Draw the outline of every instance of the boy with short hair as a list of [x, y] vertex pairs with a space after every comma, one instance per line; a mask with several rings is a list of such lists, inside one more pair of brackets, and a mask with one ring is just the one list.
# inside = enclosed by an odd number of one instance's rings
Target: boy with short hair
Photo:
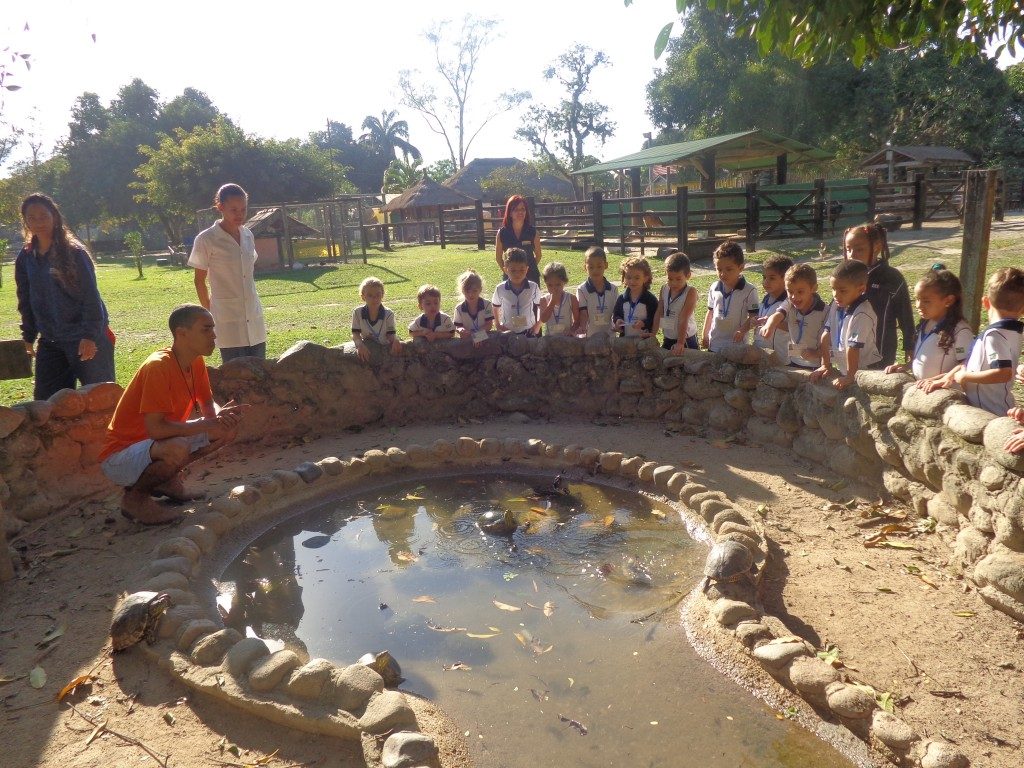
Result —
[[787, 298], [769, 318], [759, 333], [767, 337], [780, 325], [785, 323], [789, 333], [788, 358], [790, 367], [815, 370], [821, 363], [821, 336], [828, 309], [817, 292], [817, 273], [810, 264], [803, 263], [788, 267], [784, 277]]
[[1010, 410], [1015, 408], [1015, 400], [1012, 392], [1014, 369], [1021, 354], [1024, 325], [1020, 319], [1024, 312], [1024, 270], [1014, 267], [1005, 267], [996, 271], [990, 278], [986, 295], [982, 297], [982, 304], [988, 312], [990, 323], [977, 337], [965, 362], [957, 366], [943, 376], [928, 382], [921, 387], [929, 392], [942, 387], [949, 388], [956, 384], [961, 386], [971, 404], [1000, 416], [1007, 415]]
[[708, 309], [705, 317], [702, 334], [702, 345], [716, 353], [729, 344], [743, 342], [759, 310], [759, 303], [756, 288], [745, 280], [742, 274], [745, 261], [743, 251], [739, 244], [731, 241], [720, 244], [714, 254], [714, 263], [719, 279], [711, 286], [708, 296]]
[[882, 359], [877, 344], [877, 317], [866, 295], [869, 272], [868, 266], [862, 262], [850, 260], [840, 263], [834, 270], [830, 280], [834, 298], [822, 330], [820, 340], [822, 355], [822, 364], [811, 375], [811, 380], [816, 381], [835, 370], [832, 365], [834, 360], [840, 375], [832, 384], [841, 391], [854, 383], [856, 371], [872, 365]]
[[768, 319], [785, 304], [787, 297], [785, 274], [793, 265], [793, 261], [790, 257], [780, 254], [776, 254], [767, 258], [762, 264], [763, 274], [762, 284], [765, 294], [759, 305], [756, 325], [759, 330], [754, 333], [754, 346], [775, 352], [781, 364], [786, 365], [789, 361], [790, 334], [787, 325], [777, 325], [770, 330], [767, 325]]
[[364, 304], [354, 309], [352, 320], [352, 338], [361, 361], [368, 361], [371, 354], [366, 342], [389, 346], [392, 354], [400, 354], [401, 344], [396, 335], [395, 317], [392, 311], [383, 306], [384, 286], [380, 279], [372, 276], [363, 280], [360, 285], [360, 295]]
[[692, 272], [690, 259], [682, 251], [673, 251], [664, 260], [666, 272], [666, 285], [662, 287], [659, 300], [659, 307], [654, 328], [655, 336], [660, 325], [663, 335], [663, 348], [680, 354], [684, 348], [698, 349], [699, 345], [697, 340], [695, 314], [698, 295], [696, 289], [688, 283]]
[[409, 324], [409, 334], [414, 340], [433, 341], [440, 339], [450, 339], [455, 337], [455, 325], [450, 317], [441, 311], [441, 290], [436, 285], [421, 285], [416, 294], [416, 302], [419, 306], [422, 314]]
[[527, 279], [530, 262], [524, 249], [512, 247], [504, 252], [503, 259], [507, 279], [496, 286], [492, 299], [497, 327], [499, 331], [528, 336], [538, 336], [541, 325], [537, 310], [540, 299], [540, 292], [537, 284]]
[[593, 245], [585, 252], [585, 268], [589, 277], [577, 288], [577, 296], [579, 307], [579, 332], [589, 337], [599, 334], [610, 336], [615, 332], [612, 323], [612, 315], [618, 296], [617, 287], [605, 279], [605, 273], [608, 267], [607, 255], [603, 248]]

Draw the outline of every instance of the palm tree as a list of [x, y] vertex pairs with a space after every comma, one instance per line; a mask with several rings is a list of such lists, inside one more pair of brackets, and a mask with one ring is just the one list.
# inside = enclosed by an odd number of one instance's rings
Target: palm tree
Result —
[[415, 159], [421, 159], [422, 155], [418, 149], [408, 141], [409, 137], [409, 130], [408, 123], [404, 120], [396, 120], [397, 111], [382, 111], [380, 118], [373, 116], [367, 116], [361, 126], [364, 132], [359, 138], [360, 142], [370, 145], [380, 154], [389, 159], [397, 157], [396, 150], [400, 150], [404, 158], [407, 162], [410, 156]]
[[400, 193], [417, 183], [424, 175], [421, 159], [417, 158], [410, 163], [396, 158], [391, 163], [385, 172], [383, 179], [383, 192], [388, 193]]

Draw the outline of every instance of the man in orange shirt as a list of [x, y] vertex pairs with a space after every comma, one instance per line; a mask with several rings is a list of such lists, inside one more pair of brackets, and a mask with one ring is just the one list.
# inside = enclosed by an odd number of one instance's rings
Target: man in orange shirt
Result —
[[232, 401], [220, 407], [214, 402], [204, 359], [214, 351], [216, 338], [213, 316], [201, 306], [189, 304], [176, 308], [168, 318], [173, 340], [172, 346], [153, 353], [143, 364], [121, 396], [107, 429], [106, 441], [99, 457], [104, 475], [125, 488], [121, 509], [123, 516], [144, 524], [157, 524], [175, 521], [183, 516], [182, 511], [155, 503], [152, 494], [164, 495], [175, 501], [187, 501], [198, 497], [185, 492], [182, 470], [187, 464], [234, 439], [244, 406]]

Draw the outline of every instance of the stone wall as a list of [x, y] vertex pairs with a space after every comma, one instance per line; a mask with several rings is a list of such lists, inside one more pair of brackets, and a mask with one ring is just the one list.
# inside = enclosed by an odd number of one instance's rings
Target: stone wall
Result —
[[[752, 440], [786, 448], [843, 476], [874, 484], [936, 519], [950, 538], [956, 560], [976, 581], [984, 598], [1024, 622], [1024, 459], [1001, 450], [1014, 422], [968, 406], [959, 392], [922, 393], [908, 376], [860, 372], [856, 388], [840, 393], [828, 384], [809, 384], [806, 372], [774, 366], [761, 350], [739, 344], [719, 354], [688, 350], [681, 356], [670, 355], [648, 340], [493, 337], [478, 348], [464, 341], [406, 344], [400, 357], [380, 351], [366, 364], [350, 348], [329, 348], [301, 341], [275, 361], [237, 360], [210, 371], [217, 398], [253, 404], [241, 429], [241, 440], [275, 442], [314, 437], [377, 424], [486, 419], [499, 412], [587, 419], [617, 416], [682, 424], [709, 436], [744, 431]], [[111, 490], [95, 464], [103, 430], [120, 390], [114, 384], [57, 393], [50, 401], [0, 408], [0, 490], [8, 532], [98, 491]]]

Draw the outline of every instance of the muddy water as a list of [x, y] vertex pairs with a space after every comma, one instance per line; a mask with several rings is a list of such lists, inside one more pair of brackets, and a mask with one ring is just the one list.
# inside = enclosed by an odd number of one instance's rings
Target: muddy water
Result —
[[[401, 663], [406, 689], [434, 700], [465, 729], [477, 766], [765, 766], [848, 766], [852, 763], [796, 725], [787, 722], [709, 667], [688, 645], [678, 619], [678, 604], [699, 580], [707, 547], [691, 540], [677, 513], [638, 494], [586, 483], [551, 489], [552, 478], [505, 478], [493, 476], [396, 484], [383, 491], [326, 504], [265, 533], [229, 565], [222, 578], [222, 604], [230, 610], [228, 624], [295, 650], [302, 657], [323, 657], [347, 664], [366, 652], [388, 649]], [[484, 533], [479, 526], [482, 513], [512, 510], [517, 528], [510, 537]]]

